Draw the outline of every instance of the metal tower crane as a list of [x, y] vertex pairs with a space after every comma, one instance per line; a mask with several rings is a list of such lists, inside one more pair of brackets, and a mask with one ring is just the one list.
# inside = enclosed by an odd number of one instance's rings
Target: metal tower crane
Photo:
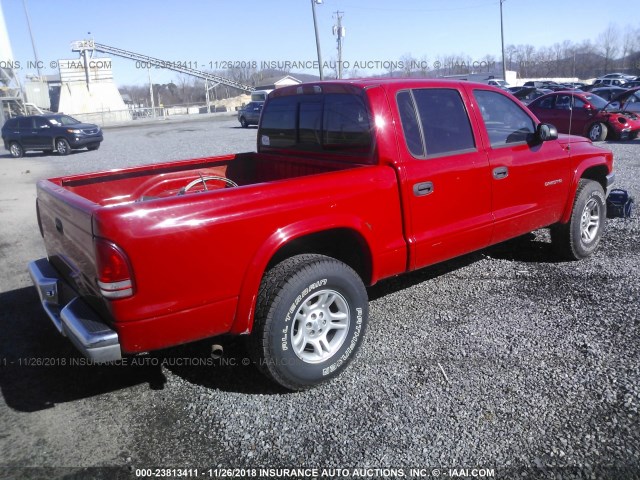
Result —
[[97, 51], [114, 55], [136, 61], [142, 62], [150, 67], [159, 67], [204, 79], [213, 84], [223, 84], [243, 91], [250, 92], [255, 91], [254, 87], [237, 82], [215, 74], [191, 68], [179, 62], [164, 60], [113, 47], [98, 43], [92, 40], [80, 40], [72, 43], [72, 51], [79, 52], [83, 55], [90, 51]]

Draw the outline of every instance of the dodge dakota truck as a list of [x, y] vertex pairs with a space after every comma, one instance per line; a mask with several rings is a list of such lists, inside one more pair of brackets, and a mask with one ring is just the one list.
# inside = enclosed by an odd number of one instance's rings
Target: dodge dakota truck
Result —
[[542, 123], [510, 94], [491, 86], [464, 82], [399, 79], [369, 79], [312, 83], [278, 89], [269, 94], [258, 126], [257, 151], [52, 178], [37, 183], [37, 218], [48, 256], [30, 263], [29, 270], [45, 311], [58, 329], [90, 360], [104, 362], [224, 334], [244, 335], [257, 367], [274, 381], [291, 390], [307, 388], [337, 376], [350, 363], [363, 340], [368, 319], [367, 287], [383, 279], [421, 268], [549, 226], [556, 250], [567, 259], [585, 259], [597, 249], [606, 217], [605, 195], [614, 181], [612, 153], [579, 136], [559, 136], [554, 126]]

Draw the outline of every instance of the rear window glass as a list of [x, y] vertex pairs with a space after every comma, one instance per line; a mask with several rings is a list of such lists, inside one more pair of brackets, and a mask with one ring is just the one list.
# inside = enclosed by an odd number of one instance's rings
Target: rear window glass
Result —
[[292, 95], [271, 99], [267, 108], [263, 110], [259, 144], [265, 148], [281, 148], [320, 151], [334, 151], [338, 153], [370, 153], [372, 144], [372, 124], [368, 109], [362, 97], [357, 95], [341, 94], [309, 95]]

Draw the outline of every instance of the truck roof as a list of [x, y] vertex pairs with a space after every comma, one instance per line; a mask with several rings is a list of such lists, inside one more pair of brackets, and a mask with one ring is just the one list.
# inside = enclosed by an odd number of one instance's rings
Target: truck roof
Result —
[[310, 94], [314, 93], [354, 93], [359, 90], [375, 86], [386, 86], [393, 90], [408, 88], [433, 87], [454, 88], [470, 85], [500, 91], [498, 88], [482, 83], [459, 80], [447, 79], [401, 78], [365, 78], [361, 79], [331, 80], [311, 82], [283, 87], [275, 90], [270, 93], [270, 97], [275, 97], [295, 94], [300, 93], [306, 93]]

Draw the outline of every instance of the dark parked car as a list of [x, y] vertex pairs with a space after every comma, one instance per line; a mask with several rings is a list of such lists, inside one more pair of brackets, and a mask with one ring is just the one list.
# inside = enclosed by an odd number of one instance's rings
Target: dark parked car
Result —
[[547, 89], [554, 91], [566, 89], [567, 87], [558, 83], [554, 81], [545, 80], [543, 81], [528, 81], [524, 83], [524, 87], [531, 87]]
[[615, 87], [600, 87], [598, 88], [594, 88], [590, 90], [591, 93], [597, 95], [602, 98], [608, 101], [612, 100], [615, 97], [623, 93], [627, 92], [627, 88]]
[[22, 116], [7, 120], [2, 128], [2, 137], [5, 147], [14, 158], [22, 157], [26, 151], [56, 151], [61, 155], [68, 155], [72, 149], [86, 148], [90, 150], [98, 149], [103, 139], [102, 131], [98, 125], [83, 123], [67, 115], [59, 114], [47, 114], [45, 115]]
[[537, 98], [546, 94], [550, 93], [552, 90], [542, 88], [528, 87], [522, 87], [521, 89], [513, 93], [514, 96], [524, 104], [526, 105], [530, 103]]
[[585, 136], [594, 141], [602, 141], [609, 137], [619, 139], [635, 139], [640, 131], [640, 119], [636, 114], [628, 112], [620, 112], [604, 99], [592, 93], [582, 93], [571, 91], [556, 92], [540, 97], [527, 106], [542, 122], [553, 124], [559, 132]]
[[628, 89], [639, 87], [640, 87], [640, 80], [635, 80], [628, 82], [624, 87]]
[[258, 125], [260, 117], [264, 102], [260, 101], [253, 101], [244, 106], [243, 108], [238, 111], [238, 119], [242, 127], [245, 128], [251, 125]]
[[629, 89], [622, 92], [612, 99], [611, 102], [612, 106], [622, 111], [640, 113], [640, 88], [632, 88], [634, 89]]

